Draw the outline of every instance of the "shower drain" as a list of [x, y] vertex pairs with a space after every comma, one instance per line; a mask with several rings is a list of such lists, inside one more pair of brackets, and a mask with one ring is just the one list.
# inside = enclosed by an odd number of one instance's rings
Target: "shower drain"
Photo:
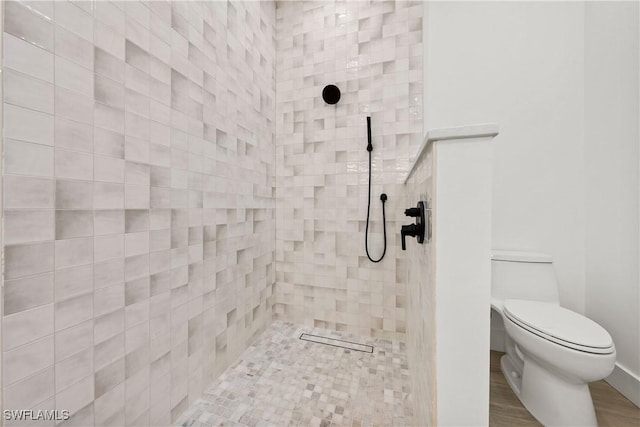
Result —
[[298, 339], [315, 343], [327, 345], [335, 347], [343, 348], [356, 351], [368, 353], [373, 353], [373, 346], [362, 344], [355, 342], [326, 337], [306, 333], [302, 333]]

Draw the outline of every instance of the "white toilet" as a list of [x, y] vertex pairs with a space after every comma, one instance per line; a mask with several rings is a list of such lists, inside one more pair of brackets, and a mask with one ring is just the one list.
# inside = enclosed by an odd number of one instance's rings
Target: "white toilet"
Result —
[[557, 285], [551, 257], [543, 254], [507, 251], [494, 251], [492, 257], [492, 308], [501, 314], [505, 327], [505, 354], [501, 359], [501, 369], [512, 389], [532, 415], [545, 426], [598, 426], [588, 384], [604, 378], [612, 372], [616, 358], [615, 348], [609, 333], [594, 321], [560, 306]]

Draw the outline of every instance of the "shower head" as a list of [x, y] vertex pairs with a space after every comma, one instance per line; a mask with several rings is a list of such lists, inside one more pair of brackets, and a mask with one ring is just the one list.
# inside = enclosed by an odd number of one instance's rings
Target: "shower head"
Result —
[[341, 97], [341, 93], [338, 87], [334, 85], [327, 85], [323, 90], [322, 95], [323, 99], [326, 103], [331, 105], [335, 104], [339, 101]]

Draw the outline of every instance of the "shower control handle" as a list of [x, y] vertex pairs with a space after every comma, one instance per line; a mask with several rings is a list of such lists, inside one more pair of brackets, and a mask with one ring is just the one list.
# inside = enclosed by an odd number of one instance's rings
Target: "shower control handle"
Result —
[[408, 225], [403, 225], [401, 228], [401, 236], [402, 250], [406, 250], [406, 236], [415, 237], [419, 235], [424, 232], [423, 227], [417, 224], [412, 224]]
[[419, 201], [416, 207], [409, 208], [404, 211], [406, 216], [415, 218], [415, 224], [403, 225], [401, 228], [401, 236], [402, 250], [406, 250], [406, 236], [415, 237], [418, 243], [423, 243], [425, 239], [425, 231], [428, 226], [426, 212], [428, 209], [423, 201]]

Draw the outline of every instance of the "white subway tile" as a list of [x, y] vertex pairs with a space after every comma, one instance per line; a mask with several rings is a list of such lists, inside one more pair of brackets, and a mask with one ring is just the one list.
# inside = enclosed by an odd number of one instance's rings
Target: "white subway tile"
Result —
[[54, 145], [54, 120], [53, 116], [33, 110], [9, 104], [4, 104], [4, 136], [7, 138], [47, 145]]
[[36, 78], [44, 80], [53, 84], [54, 69], [53, 71], [53, 55], [48, 51], [19, 38], [6, 33], [3, 38], [3, 55], [5, 59], [4, 66]]

